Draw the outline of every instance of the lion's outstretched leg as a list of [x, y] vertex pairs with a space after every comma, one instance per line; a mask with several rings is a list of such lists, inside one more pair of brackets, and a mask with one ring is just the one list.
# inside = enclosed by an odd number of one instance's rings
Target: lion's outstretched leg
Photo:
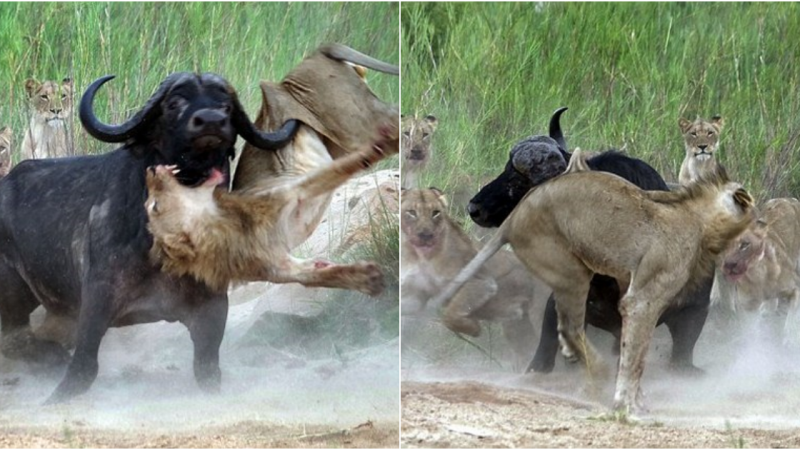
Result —
[[292, 183], [280, 188], [282, 192], [291, 195], [295, 195], [300, 199], [320, 196], [331, 192], [341, 186], [355, 174], [370, 167], [388, 156], [391, 152], [379, 146], [373, 146], [368, 149], [350, 154], [335, 161], [326, 167], [319, 169], [304, 176]]
[[289, 256], [276, 267], [271, 267], [264, 277], [257, 277], [258, 279], [277, 283], [289, 283], [296, 282], [308, 287], [323, 287], [355, 290], [371, 296], [381, 295], [385, 287], [383, 274], [377, 264], [370, 262], [361, 262], [353, 264], [338, 264], [321, 260], [303, 260]]

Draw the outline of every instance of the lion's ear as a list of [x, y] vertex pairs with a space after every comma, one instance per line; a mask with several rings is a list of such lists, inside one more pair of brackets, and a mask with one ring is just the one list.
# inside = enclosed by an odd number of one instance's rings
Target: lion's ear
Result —
[[724, 124], [724, 120], [722, 116], [717, 115], [713, 117], [712, 117], [711, 121], [712, 125], [716, 128], [718, 134], [722, 129]]
[[40, 88], [41, 84], [39, 82], [32, 78], [25, 80], [25, 89], [28, 94], [29, 97], [33, 97], [36, 91]]
[[435, 116], [431, 115], [427, 115], [424, 120], [431, 126], [432, 130], [435, 130], [438, 125], [438, 120]]
[[753, 208], [755, 204], [754, 200], [750, 194], [743, 188], [739, 188], [734, 192], [733, 197], [734, 201], [745, 211]]
[[441, 202], [446, 206], [449, 206], [448, 203], [447, 199], [444, 193], [444, 192], [437, 188], [432, 186], [428, 189], [437, 195], [437, 199]]
[[691, 126], [692, 126], [692, 122], [682, 117], [680, 118], [679, 119], [679, 126], [682, 133], [686, 133]]
[[72, 87], [73, 85], [73, 80], [69, 77], [65, 77], [62, 81], [62, 85]]

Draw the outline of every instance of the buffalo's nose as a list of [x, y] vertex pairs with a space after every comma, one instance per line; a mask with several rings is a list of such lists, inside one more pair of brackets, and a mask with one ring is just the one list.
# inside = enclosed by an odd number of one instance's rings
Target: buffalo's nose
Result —
[[219, 110], [209, 109], [202, 109], [195, 112], [192, 116], [189, 122], [189, 131], [194, 132], [199, 132], [209, 130], [220, 129], [225, 125], [228, 120], [228, 116]]
[[471, 202], [469, 202], [467, 207], [467, 211], [472, 218], [476, 218], [480, 216], [480, 208], [475, 203]]

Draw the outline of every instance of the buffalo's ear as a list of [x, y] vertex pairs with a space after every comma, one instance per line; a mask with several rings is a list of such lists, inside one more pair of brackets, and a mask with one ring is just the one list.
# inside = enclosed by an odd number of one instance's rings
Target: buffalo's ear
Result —
[[25, 80], [25, 89], [28, 94], [28, 96], [32, 98], [37, 90], [41, 87], [41, 83], [40, 83], [36, 80], [32, 78]]
[[685, 134], [692, 125], [692, 122], [682, 117], [680, 118], [679, 119], [679, 127], [682, 133]]

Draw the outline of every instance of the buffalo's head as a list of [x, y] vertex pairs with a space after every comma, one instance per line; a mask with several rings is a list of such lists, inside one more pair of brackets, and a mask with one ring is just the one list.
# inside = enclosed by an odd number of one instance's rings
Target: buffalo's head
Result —
[[172, 74], [166, 78], [140, 111], [121, 125], [108, 125], [99, 121], [93, 112], [93, 102], [97, 90], [115, 76], [104, 76], [94, 81], [87, 89], [81, 100], [79, 115], [86, 132], [102, 142], [126, 142], [133, 151], [143, 154], [156, 152], [155, 161], [161, 164], [176, 165], [179, 170], [178, 180], [183, 184], [192, 185], [204, 182], [216, 169], [228, 175], [228, 158], [234, 156], [234, 145], [238, 134], [255, 147], [267, 150], [274, 150], [287, 144], [293, 137], [299, 125], [296, 121], [287, 121], [280, 130], [273, 133], [262, 132], [256, 128], [242, 108], [235, 91], [226, 80], [212, 73], [200, 74], [182, 72]]
[[563, 173], [567, 166], [569, 157], [559, 123], [560, 115], [568, 108], [560, 108], [553, 115], [550, 125], [550, 136], [538, 135], [529, 137], [514, 145], [504, 171], [495, 179], [485, 186], [470, 200], [467, 209], [473, 221], [482, 227], [499, 227], [530, 189]]

